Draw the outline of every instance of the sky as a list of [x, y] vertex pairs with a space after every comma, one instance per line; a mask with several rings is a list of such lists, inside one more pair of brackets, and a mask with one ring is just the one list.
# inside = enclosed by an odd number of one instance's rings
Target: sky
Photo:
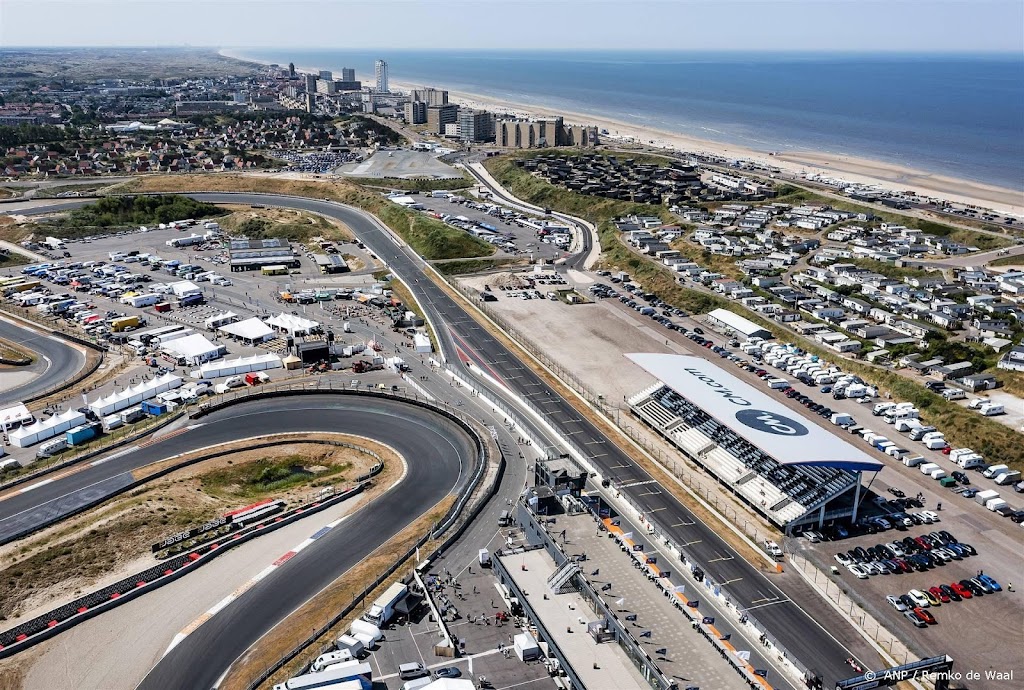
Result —
[[368, 49], [586, 49], [723, 51], [1012, 52], [1024, 55], [1024, 0], [0, 0], [0, 46], [180, 46]]

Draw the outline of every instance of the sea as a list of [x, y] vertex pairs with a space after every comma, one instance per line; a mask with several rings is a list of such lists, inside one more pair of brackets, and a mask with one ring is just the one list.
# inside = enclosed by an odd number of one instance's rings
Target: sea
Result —
[[1024, 191], [1024, 55], [829, 54], [642, 52], [509, 52], [358, 51], [315, 49], [230, 49], [235, 57], [335, 70], [351, 66], [364, 81], [372, 78], [375, 59], [387, 60], [390, 81], [440, 87], [551, 109], [589, 114], [766, 152], [812, 151], [867, 158], [933, 173]]

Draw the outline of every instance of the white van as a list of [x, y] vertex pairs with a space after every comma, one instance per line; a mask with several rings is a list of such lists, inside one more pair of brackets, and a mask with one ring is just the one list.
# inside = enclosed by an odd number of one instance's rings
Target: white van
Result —
[[995, 464], [985, 469], [982, 473], [984, 477], [988, 478], [992, 478], [1003, 472], [1008, 471], [1009, 467], [1005, 464]]
[[414, 662], [412, 663], [404, 663], [399, 665], [399, 677], [403, 680], [410, 680], [425, 677], [429, 675], [422, 663]]

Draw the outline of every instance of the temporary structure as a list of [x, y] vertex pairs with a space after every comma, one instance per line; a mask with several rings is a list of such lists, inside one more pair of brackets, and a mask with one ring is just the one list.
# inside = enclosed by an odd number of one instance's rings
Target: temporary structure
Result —
[[264, 342], [274, 336], [274, 330], [256, 317], [252, 317], [243, 321], [221, 325], [218, 329], [221, 333], [235, 337], [249, 343], [255, 344]]
[[193, 333], [181, 338], [175, 339], [161, 345], [161, 350], [171, 356], [188, 364], [197, 365], [201, 363], [222, 357], [226, 352], [226, 347], [212, 343], [206, 337], [199, 333]]
[[23, 448], [48, 439], [79, 425], [86, 423], [87, 419], [84, 414], [75, 410], [67, 410], [67, 411], [30, 425], [24, 426], [9, 433], [10, 442], [15, 446]]
[[282, 313], [269, 318], [266, 322], [268, 325], [280, 331], [285, 332], [292, 336], [301, 335], [306, 335], [320, 328], [320, 323], [292, 314]]
[[143, 382], [110, 395], [100, 398], [89, 404], [89, 408], [100, 418], [154, 397], [160, 393], [182, 386], [182, 378], [173, 374], [167, 373], [158, 378]]
[[282, 366], [281, 358], [274, 354], [268, 353], [253, 356], [207, 363], [202, 365], [199, 369], [192, 372], [191, 377], [199, 379], [207, 379], [278, 368]]

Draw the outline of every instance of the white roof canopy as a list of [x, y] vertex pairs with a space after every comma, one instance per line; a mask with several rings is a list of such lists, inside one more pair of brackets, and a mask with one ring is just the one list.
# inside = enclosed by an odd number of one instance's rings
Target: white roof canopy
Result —
[[781, 404], [771, 397], [703, 358], [693, 356], [647, 353], [633, 353], [626, 356], [682, 396], [701, 408], [714, 419], [781, 464], [798, 464], [828, 466], [854, 471], [879, 471], [883, 463]]
[[102, 417], [154, 397], [158, 394], [182, 386], [182, 379], [175, 375], [168, 373], [158, 378], [142, 382], [136, 385], [100, 398], [89, 404], [89, 408], [98, 416]]
[[9, 433], [10, 442], [16, 447], [25, 447], [48, 439], [76, 426], [86, 423], [87, 419], [83, 413], [71, 409], [44, 420], [40, 420], [28, 426], [24, 426]]
[[319, 327], [320, 323], [292, 314], [287, 314], [283, 312], [270, 318], [265, 322], [269, 325], [280, 330], [285, 331], [292, 335], [300, 335], [305, 334]]
[[220, 326], [217, 330], [228, 335], [234, 336], [249, 341], [263, 341], [274, 335], [274, 330], [268, 326], [256, 317], [252, 317], [243, 321], [227, 324]]
[[201, 365], [199, 369], [192, 372], [191, 377], [201, 379], [222, 377], [282, 367], [281, 358], [274, 354], [268, 353], [248, 357], [212, 362]]
[[174, 357], [182, 358], [191, 363], [219, 358], [224, 351], [223, 347], [210, 342], [205, 336], [199, 333], [194, 333], [162, 344], [161, 349]]

